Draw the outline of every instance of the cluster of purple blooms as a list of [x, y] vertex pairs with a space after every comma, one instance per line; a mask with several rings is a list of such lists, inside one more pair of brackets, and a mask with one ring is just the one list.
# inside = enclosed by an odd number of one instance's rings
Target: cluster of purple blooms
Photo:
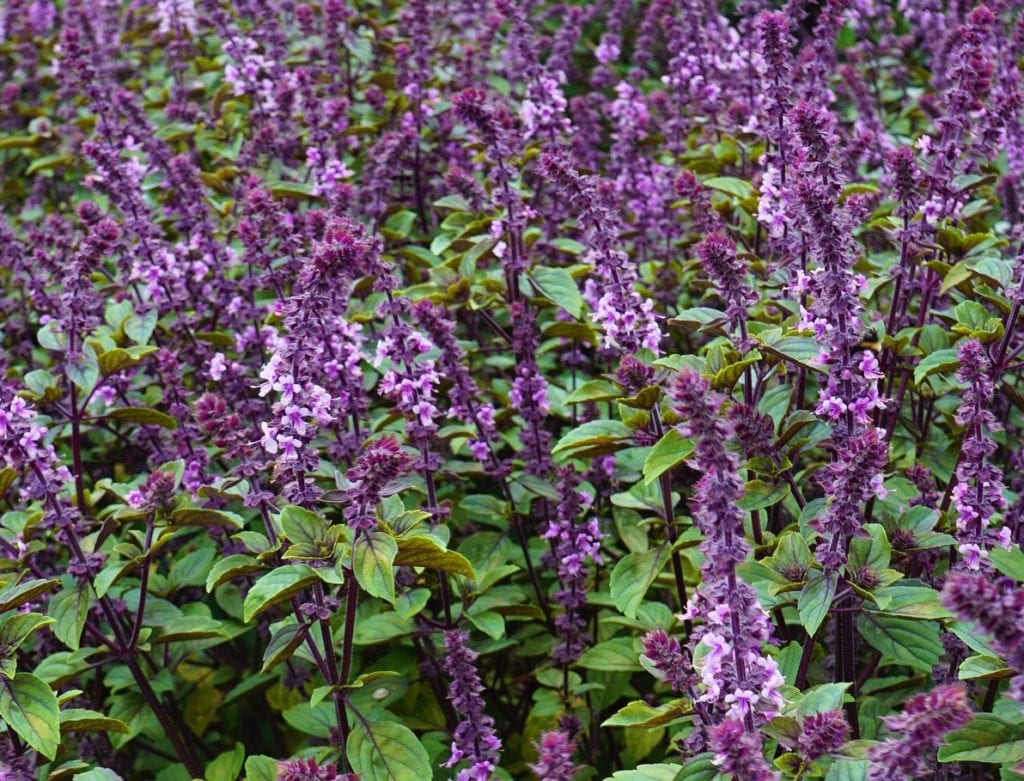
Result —
[[[14, 624], [45, 613], [31, 642], [0, 652], [0, 685], [41, 666], [65, 708], [131, 708], [128, 774], [153, 775], [166, 754], [194, 777], [252, 695], [245, 680], [285, 670], [259, 706], [295, 727], [292, 699], [324, 680], [332, 725], [298, 757], [270, 763], [284, 781], [357, 779], [352, 730], [385, 715], [452, 738], [443, 766], [464, 781], [528, 772], [548, 781], [626, 769], [653, 756], [692, 763], [708, 755], [719, 775], [739, 781], [822, 775], [861, 752], [876, 779], [936, 774], [938, 748], [981, 709], [1001, 718], [1024, 698], [1024, 588], [1011, 579], [1024, 535], [1020, 394], [1024, 216], [1024, 26], [1018, 5], [865, 0], [802, 2], [421, 0], [348, 4], [339, 0], [155, 0], [147, 5], [13, 0], [0, 13], [0, 339], [0, 547], [20, 581], [39, 580], [42, 591], [11, 609]], [[875, 616], [895, 626], [922, 617], [885, 611], [902, 589], [917, 589], [975, 627], [1007, 668], [992, 679], [950, 684], [969, 652], [949, 614], [919, 623], [944, 670], [930, 691], [909, 675], [877, 697], [870, 677], [900, 675], [914, 649], [882, 647]], [[658, 705], [634, 671], [636, 660], [692, 712], [651, 747], [600, 726], [627, 693]], [[628, 619], [612, 585], [623, 560], [663, 555], [672, 571], [651, 573], [643, 611]], [[378, 660], [373, 633], [392, 627], [404, 699], [360, 689], [359, 674]], [[32, 778], [50, 746], [24, 741], [14, 718], [0, 746], [0, 777]], [[198, 728], [182, 668], [209, 662], [223, 722]], [[183, 663], [159, 624], [206, 619], [232, 628], [215, 645], [205, 633]], [[321, 556], [307, 559], [279, 545], [285, 505], [298, 505]], [[803, 690], [824, 681], [848, 684], [844, 707], [805, 714]], [[279, 566], [302, 584], [242, 622]], [[796, 533], [806, 533], [806, 560], [755, 584]], [[59, 759], [101, 756], [109, 745], [62, 734]], [[603, 669], [605, 642], [619, 650], [643, 632], [643, 651]], [[948, 370], [917, 377], [915, 363], [949, 347]], [[980, 308], [1003, 328], [960, 323], [959, 302]], [[828, 583], [821, 616], [812, 629], [804, 597]], [[849, 565], [869, 544], [887, 572]], [[681, 612], [671, 628], [650, 620], [662, 602]], [[647, 481], [667, 449], [689, 450]], [[198, 568], [233, 565], [231, 583]], [[882, 332], [877, 352], [862, 338], [869, 327]], [[767, 506], [743, 510], [762, 488]], [[927, 529], [901, 525], [935, 515]], [[175, 568], [188, 555], [196, 576]]]

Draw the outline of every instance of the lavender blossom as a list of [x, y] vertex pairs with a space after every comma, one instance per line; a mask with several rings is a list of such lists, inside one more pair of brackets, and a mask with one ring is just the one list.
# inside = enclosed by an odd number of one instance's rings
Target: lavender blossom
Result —
[[388, 483], [412, 469], [413, 460], [401, 447], [394, 437], [384, 436], [367, 445], [361, 453], [355, 466], [345, 474], [350, 486], [346, 492], [347, 505], [344, 512], [346, 520], [354, 530], [367, 530], [376, 527], [375, 509], [380, 502], [383, 490]]
[[1003, 494], [1002, 471], [989, 460], [996, 449], [996, 444], [988, 434], [1001, 428], [990, 408], [994, 393], [994, 385], [989, 375], [990, 362], [981, 343], [971, 338], [959, 347], [958, 356], [960, 363], [956, 378], [969, 386], [962, 392], [962, 402], [955, 418], [958, 424], [966, 427], [956, 474], [956, 484], [951, 495], [957, 511], [957, 535], [963, 566], [972, 569], [990, 568], [988, 551], [996, 544], [1009, 549], [1011, 541], [1011, 530], [1005, 526], [996, 531], [990, 529], [998, 514], [1007, 509]]
[[779, 778], [779, 774], [771, 770], [762, 753], [760, 734], [746, 730], [742, 722], [734, 719], [727, 719], [709, 730], [710, 747], [714, 754], [713, 762], [723, 774], [732, 774], [735, 779], [747, 781], [773, 781]]
[[575, 742], [566, 732], [559, 730], [543, 732], [540, 741], [535, 744], [539, 756], [537, 762], [529, 766], [541, 781], [571, 781], [579, 768], [574, 763], [572, 757], [575, 750]]
[[870, 766], [869, 777], [878, 781], [921, 777], [933, 772], [933, 754], [947, 733], [965, 725], [973, 715], [964, 684], [954, 684], [938, 687], [927, 693], [913, 696], [907, 702], [902, 714], [882, 718], [889, 730], [899, 734], [869, 749]]
[[454, 733], [450, 759], [444, 765], [450, 768], [465, 760], [470, 763], [470, 767], [459, 771], [456, 781], [490, 781], [497, 766], [502, 744], [495, 732], [493, 718], [486, 714], [483, 696], [484, 688], [475, 664], [478, 654], [468, 647], [469, 633], [451, 629], [445, 633], [445, 655], [443, 667], [450, 680], [449, 698], [453, 707], [461, 719]]
[[558, 502], [555, 519], [549, 522], [542, 535], [544, 539], [552, 540], [553, 550], [544, 553], [542, 560], [543, 565], [556, 569], [560, 586], [553, 597], [565, 610], [554, 619], [555, 628], [561, 640], [552, 653], [553, 662], [560, 665], [570, 665], [577, 660], [591, 639], [585, 630], [587, 623], [585, 612], [587, 601], [588, 564], [601, 564], [600, 545], [603, 537], [596, 516], [584, 523], [579, 522], [583, 499], [578, 488], [579, 479], [571, 468], [558, 470]]
[[1016, 672], [1010, 682], [1009, 695], [1024, 704], [1024, 589], [1006, 578], [999, 578], [994, 584], [985, 573], [961, 572], [950, 572], [941, 596], [943, 603], [955, 612], [961, 620], [975, 622], [980, 629], [992, 637], [994, 648]]

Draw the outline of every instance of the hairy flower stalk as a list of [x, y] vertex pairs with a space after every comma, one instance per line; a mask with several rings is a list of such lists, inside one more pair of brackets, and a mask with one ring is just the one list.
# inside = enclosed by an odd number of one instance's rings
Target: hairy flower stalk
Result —
[[478, 654], [468, 646], [469, 634], [459, 630], [448, 630], [444, 637], [446, 655], [443, 661], [443, 667], [450, 680], [449, 697], [452, 705], [461, 718], [453, 736], [450, 759], [444, 765], [450, 769], [465, 760], [470, 766], [458, 772], [457, 781], [490, 781], [498, 764], [502, 744], [495, 731], [493, 718], [485, 713], [484, 688], [475, 664]]
[[[704, 532], [702, 582], [686, 607], [685, 618], [702, 620], [691, 637], [693, 664], [699, 676], [697, 703], [705, 703], [712, 720], [720, 723], [708, 733], [717, 761], [724, 769], [748, 759], [732, 754], [727, 741], [716, 742], [715, 735], [737, 728], [759, 753], [760, 740], [755, 728], [777, 714], [784, 701], [778, 689], [784, 681], [774, 660], [762, 654], [762, 645], [771, 639], [772, 626], [752, 587], [737, 577], [736, 568], [751, 551], [743, 533], [743, 514], [737, 504], [745, 488], [739, 474], [739, 458], [724, 445], [734, 437], [730, 421], [719, 413], [723, 400], [699, 374], [685, 369], [677, 375], [670, 393], [681, 421], [680, 433], [695, 440], [693, 467], [704, 475], [697, 483], [691, 507], [695, 523]], [[672, 640], [649, 633], [645, 646], [651, 665], [675, 687], [689, 687], [682, 660], [673, 660]]]
[[908, 700], [902, 715], [882, 717], [886, 727], [898, 735], [870, 748], [868, 754], [871, 761], [869, 777], [876, 781], [924, 777], [934, 771], [934, 753], [947, 733], [967, 723], [973, 715], [965, 685], [957, 683], [936, 688], [926, 694], [915, 695]]
[[962, 403], [955, 417], [957, 424], [966, 427], [955, 475], [956, 484], [950, 495], [957, 511], [957, 538], [959, 542], [960, 565], [973, 570], [990, 570], [989, 552], [995, 544], [1009, 549], [1011, 544], [1011, 530], [1004, 526], [997, 530], [991, 529], [1000, 513], [1006, 509], [1003, 487], [1003, 471], [989, 460], [997, 446], [990, 434], [1002, 429], [990, 407], [994, 396], [994, 385], [990, 376], [991, 365], [983, 344], [970, 338], [959, 347], [958, 356], [960, 364], [956, 377], [967, 386], [962, 394]]

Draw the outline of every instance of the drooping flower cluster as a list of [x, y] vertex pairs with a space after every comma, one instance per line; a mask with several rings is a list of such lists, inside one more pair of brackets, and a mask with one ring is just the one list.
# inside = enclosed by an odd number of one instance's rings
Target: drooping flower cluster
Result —
[[942, 602], [954, 611], [961, 620], [975, 622], [978, 627], [992, 638], [994, 648], [1015, 672], [1010, 684], [1008, 695], [1024, 704], [1024, 588], [1005, 577], [993, 582], [986, 573], [962, 572], [951, 572], [942, 592]]
[[445, 656], [443, 660], [443, 667], [450, 680], [449, 697], [453, 707], [460, 717], [460, 721], [454, 732], [450, 758], [444, 765], [450, 768], [465, 760], [471, 764], [468, 768], [459, 771], [456, 781], [490, 781], [497, 766], [502, 744], [495, 731], [493, 718], [486, 714], [483, 696], [484, 688], [475, 664], [478, 654], [468, 646], [469, 634], [458, 630], [450, 630], [445, 633]]
[[947, 733], [966, 724], [973, 715], [965, 685], [957, 683], [938, 687], [927, 693], [916, 695], [908, 699], [902, 715], [883, 717], [886, 728], [899, 735], [869, 748], [871, 763], [869, 777], [877, 781], [922, 777], [934, 771], [934, 753]]
[[989, 434], [1000, 429], [996, 417], [990, 408], [994, 393], [994, 386], [990, 376], [991, 363], [982, 344], [974, 339], [967, 339], [959, 348], [957, 378], [968, 386], [962, 391], [962, 402], [955, 418], [958, 424], [966, 427], [956, 474], [956, 484], [951, 495], [957, 511], [957, 535], [962, 566], [974, 570], [991, 567], [988, 563], [989, 550], [996, 544], [1009, 548], [1011, 531], [1006, 525], [997, 530], [990, 529], [997, 517], [1007, 507], [1003, 492], [1003, 472], [989, 460], [997, 446]]
[[588, 570], [590, 566], [601, 564], [600, 546], [603, 536], [596, 516], [585, 522], [579, 520], [582, 508], [582, 497], [578, 487], [579, 479], [571, 468], [558, 470], [558, 502], [555, 519], [549, 522], [542, 536], [552, 542], [553, 549], [543, 555], [541, 563], [556, 570], [560, 588], [553, 595], [564, 611], [555, 618], [555, 627], [561, 639], [552, 652], [552, 659], [558, 665], [574, 664], [591, 639], [586, 632], [586, 617]]

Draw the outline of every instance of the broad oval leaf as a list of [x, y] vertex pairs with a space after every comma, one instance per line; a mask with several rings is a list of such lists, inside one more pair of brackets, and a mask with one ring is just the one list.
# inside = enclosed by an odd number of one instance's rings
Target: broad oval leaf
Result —
[[11, 679], [0, 679], [0, 718], [30, 746], [44, 756], [52, 760], [56, 755], [60, 738], [60, 715], [57, 697], [50, 687], [34, 675], [27, 673], [19, 673]]
[[319, 581], [319, 577], [313, 568], [303, 564], [292, 564], [275, 569], [261, 577], [250, 590], [243, 603], [243, 622], [248, 623], [257, 616], [276, 605], [289, 599], [303, 589]]
[[362, 781], [407, 781], [411, 779], [427, 780], [433, 778], [433, 772], [428, 753], [422, 743], [409, 728], [397, 722], [385, 721], [369, 724], [357, 719], [346, 745], [346, 754], [354, 772], [358, 774]]

